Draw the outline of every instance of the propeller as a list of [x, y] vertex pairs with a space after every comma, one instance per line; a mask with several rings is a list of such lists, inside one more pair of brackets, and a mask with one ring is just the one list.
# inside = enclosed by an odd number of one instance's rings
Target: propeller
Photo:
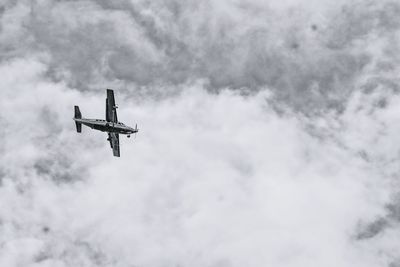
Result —
[[136, 135], [138, 131], [137, 124], [136, 122], [135, 127], [135, 138], [136, 140]]

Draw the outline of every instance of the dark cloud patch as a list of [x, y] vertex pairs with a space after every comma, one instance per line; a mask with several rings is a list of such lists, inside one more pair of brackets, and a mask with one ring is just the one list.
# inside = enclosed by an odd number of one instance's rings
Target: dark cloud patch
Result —
[[386, 207], [388, 211], [388, 217], [393, 220], [397, 222], [400, 222], [400, 198], [398, 197], [396, 201], [393, 203], [387, 205]]
[[384, 231], [389, 225], [387, 219], [381, 218], [367, 225], [360, 230], [359, 231], [357, 234], [356, 238], [360, 240], [362, 240], [372, 238]]
[[[371, 56], [363, 44], [353, 47], [353, 40], [363, 40], [375, 29], [396, 30], [390, 23], [393, 19], [391, 13], [386, 12], [386, 6], [369, 4], [349, 4], [344, 6], [328, 23], [321, 32], [314, 36], [307, 35], [309, 21], [292, 12], [276, 15], [266, 9], [246, 8], [244, 13], [241, 7], [231, 3], [224, 8], [237, 12], [241, 11], [242, 19], [237, 19], [224, 13], [208, 12], [214, 8], [213, 3], [207, 1], [200, 3], [169, 1], [165, 3], [139, 2], [135, 4], [127, 1], [108, 2], [104, 1], [86, 2], [58, 2], [35, 7], [28, 26], [31, 29], [38, 47], [50, 52], [51, 64], [48, 74], [55, 79], [67, 81], [71, 86], [84, 89], [97, 89], [100, 80], [110, 84], [119, 84], [124, 86], [146, 86], [164, 83], [177, 85], [198, 79], [208, 79], [210, 90], [217, 91], [226, 87], [234, 89], [250, 88], [257, 91], [267, 87], [273, 90], [280, 100], [286, 101], [298, 108], [304, 105], [300, 98], [322, 107], [335, 107], [348, 96], [353, 89], [351, 85], [371, 61]], [[61, 8], [66, 8], [66, 14], [76, 8], [82, 15], [88, 12], [96, 12], [92, 20], [79, 19], [71, 26], [66, 17], [58, 17]], [[130, 28], [121, 29], [122, 24], [110, 17], [120, 17], [130, 23]], [[251, 26], [243, 26], [243, 20], [251, 20], [255, 15], [258, 20]], [[283, 15], [281, 26], [272, 22]], [[316, 31], [317, 25], [312, 23], [311, 30]], [[293, 22], [284, 16], [295, 16]], [[379, 13], [379, 24], [375, 21]], [[262, 16], [267, 17], [263, 22]]]
[[162, 73], [160, 69], [157, 65], [147, 61], [145, 58], [141, 57], [139, 51], [134, 51], [126, 47], [122, 47], [116, 51], [112, 52], [107, 59], [108, 66], [110, 70], [108, 74], [111, 77], [113, 77], [119, 80], [127, 81], [131, 81], [136, 83], [140, 85], [147, 84], [155, 82], [160, 79], [161, 73]]
[[388, 90], [393, 93], [398, 94], [400, 91], [399, 80], [395, 78], [383, 78], [373, 77], [365, 82], [360, 89], [364, 92], [368, 94], [384, 89], [384, 90]]
[[69, 26], [67, 22], [60, 22], [57, 24], [48, 23], [49, 20], [58, 20], [50, 16], [52, 14], [42, 15], [40, 12], [32, 17], [32, 24], [28, 26], [32, 29], [32, 32], [38, 40], [35, 44], [39, 50], [51, 51], [51, 61], [48, 70], [48, 74], [55, 82], [64, 81], [74, 87], [82, 89], [87, 89], [97, 79], [102, 75], [104, 60], [112, 46], [112, 39], [109, 34], [113, 31], [112, 25], [100, 22], [94, 25], [88, 24], [79, 25], [78, 29], [68, 29]]
[[400, 222], [400, 202], [399, 197], [396, 197], [393, 202], [386, 205], [386, 216], [376, 219], [376, 220], [361, 227], [360, 228], [357, 234], [357, 239], [362, 240], [366, 239], [375, 238], [380, 234], [383, 235], [385, 230], [396, 227]]
[[[95, 266], [106, 266], [111, 263], [110, 262], [106, 254], [103, 252], [98, 248], [97, 248], [93, 245], [85, 241], [79, 241], [79, 240], [75, 242], [73, 246], [76, 251], [81, 255], [83, 255], [88, 258], [89, 262]], [[71, 258], [67, 256], [66, 258]]]
[[49, 247], [42, 251], [34, 255], [33, 262], [40, 264], [48, 264], [48, 262], [57, 261], [61, 262], [68, 265], [73, 265], [83, 263], [87, 266], [109, 266], [116, 263], [115, 261], [109, 260], [107, 256], [97, 248], [95, 248], [95, 245], [90, 244], [87, 242], [78, 240], [76, 241], [65, 242], [64, 247], [60, 248]]
[[312, 23], [311, 28], [313, 31], [317, 31], [318, 29], [318, 25], [314, 24], [313, 25]]
[[82, 177], [86, 174], [84, 168], [77, 166], [73, 163], [74, 159], [66, 158], [62, 156], [56, 156], [56, 157], [49, 155], [50, 156], [37, 160], [33, 165], [33, 167], [39, 177], [46, 178], [46, 177], [58, 183], [70, 183], [78, 180], [82, 180]]
[[[123, 88], [130, 91], [142, 91], [155, 96], [153, 90], [161, 85], [180, 86], [198, 80], [203, 80], [210, 91], [217, 92], [224, 88], [257, 92], [266, 88], [273, 92], [279, 102], [306, 113], [312, 109], [308, 103], [312, 103], [313, 110], [330, 109], [342, 110], [344, 102], [355, 89], [354, 84], [376, 64], [376, 69], [369, 74], [373, 80], [386, 80], [387, 72], [395, 71], [400, 54], [390, 37], [399, 29], [396, 17], [400, 5], [392, 0], [381, 3], [352, 1], [331, 12], [325, 14], [325, 20], [319, 21], [315, 18], [304, 15], [307, 10], [284, 9], [277, 13], [266, 7], [261, 8], [256, 2], [245, 5], [239, 3], [187, 2], [172, 1], [160, 2], [141, 1], [136, 3], [122, 1], [66, 1], [33, 3], [29, 8], [29, 14], [24, 17], [23, 29], [28, 37], [24, 42], [36, 51], [45, 51], [49, 56], [47, 74], [53, 81], [66, 83], [71, 87], [81, 90], [99, 90], [102, 86]], [[376, 41], [370, 39], [377, 34], [382, 37], [379, 49], [386, 55], [376, 57], [369, 47]], [[17, 55], [13, 43], [4, 52], [7, 57]]]
[[400, 28], [400, 23], [397, 18], [400, 14], [400, 3], [396, 1], [388, 1], [390, 2], [385, 2], [383, 3], [383, 7], [377, 11], [379, 20], [377, 25], [390, 31], [391, 30], [396, 30]]
[[354, 42], [364, 40], [368, 38], [370, 34], [377, 34], [387, 38], [386, 34], [393, 34], [393, 32], [398, 31], [400, 25], [396, 18], [400, 11], [400, 4], [396, 1], [385, 1], [378, 3], [371, 1], [361, 1], [357, 2], [352, 2], [343, 6], [339, 12], [335, 14], [330, 25], [328, 41], [327, 45], [333, 49], [341, 49], [348, 48], [355, 45]]
[[6, 176], [6, 172], [0, 168], [0, 186], [2, 186], [3, 182], [3, 180]]

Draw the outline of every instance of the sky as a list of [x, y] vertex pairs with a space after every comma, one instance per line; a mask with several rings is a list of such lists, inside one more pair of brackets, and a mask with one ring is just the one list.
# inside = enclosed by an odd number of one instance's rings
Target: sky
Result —
[[[0, 0], [0, 266], [59, 267], [69, 266], [140, 267], [330, 267], [396, 267], [400, 266], [400, 137], [400, 21], [400, 2], [393, 0], [218, 0], [165, 0], [12, 1]], [[72, 120], [74, 104], [80, 106], [83, 117], [104, 119], [105, 113], [105, 88], [114, 88], [120, 122], [140, 128], [136, 139], [120, 136], [121, 158], [113, 157], [106, 134], [84, 127], [78, 134]]]

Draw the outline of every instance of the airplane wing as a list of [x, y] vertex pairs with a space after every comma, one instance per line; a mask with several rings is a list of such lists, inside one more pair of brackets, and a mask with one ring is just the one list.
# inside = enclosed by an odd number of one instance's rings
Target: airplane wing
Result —
[[119, 139], [119, 135], [118, 133], [110, 132], [112, 133], [108, 133], [109, 137], [108, 140], [110, 141], [110, 145], [113, 150], [113, 155], [116, 157], [120, 157], [120, 152]]
[[113, 90], [109, 89], [107, 89], [106, 108], [106, 121], [111, 122], [118, 122], [116, 108], [117, 110], [117, 107], [115, 103], [114, 93]]

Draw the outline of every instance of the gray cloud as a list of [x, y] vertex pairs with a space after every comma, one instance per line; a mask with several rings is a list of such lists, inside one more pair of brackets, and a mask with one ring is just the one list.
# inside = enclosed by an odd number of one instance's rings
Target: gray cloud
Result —
[[[94, 2], [45, 2], [33, 4], [25, 23], [38, 49], [51, 53], [49, 74], [56, 80], [64, 80], [74, 87], [90, 89], [99, 88], [105, 82], [126, 87], [133, 87], [158, 84], [180, 84], [199, 79], [205, 79], [210, 90], [219, 90], [226, 87], [236, 89], [245, 87], [259, 90], [267, 86], [280, 98], [305, 111], [303, 99], [323, 108], [327, 105], [339, 106], [354, 89], [353, 85], [377, 59], [375, 51], [370, 51], [371, 46], [378, 45], [392, 36], [398, 29], [396, 18], [397, 3], [389, 1], [378, 3], [359, 1], [352, 1], [332, 10], [320, 4], [315, 10], [310, 7], [294, 5], [280, 10], [273, 10], [268, 3], [262, 4], [255, 2], [240, 3], [224, 2], [179, 2], [175, 1], [159, 2], [100, 1]], [[393, 58], [383, 57], [387, 64], [393, 64]], [[380, 49], [390, 48], [389, 42]], [[376, 33], [380, 38], [374, 40]]]

